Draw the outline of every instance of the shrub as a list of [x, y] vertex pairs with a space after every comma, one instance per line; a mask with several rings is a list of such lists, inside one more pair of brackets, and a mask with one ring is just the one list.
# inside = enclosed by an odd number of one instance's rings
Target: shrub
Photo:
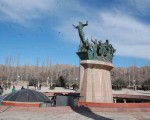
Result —
[[126, 82], [125, 81], [121, 79], [118, 79], [112, 83], [112, 89], [119, 90], [123, 89], [121, 88], [126, 88], [127, 86]]
[[50, 89], [55, 89], [56, 85], [55, 83], [51, 84], [50, 85]]
[[29, 80], [29, 86], [33, 86], [37, 85], [38, 81], [37, 79], [33, 78]]

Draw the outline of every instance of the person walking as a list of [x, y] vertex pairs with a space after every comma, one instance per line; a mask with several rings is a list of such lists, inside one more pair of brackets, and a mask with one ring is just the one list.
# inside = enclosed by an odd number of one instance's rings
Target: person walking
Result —
[[16, 91], [15, 86], [13, 86], [12, 91], [13, 92], [15, 92]]
[[1, 106], [2, 98], [3, 89], [0, 84], [0, 104]]
[[21, 88], [22, 89], [20, 90], [25, 89], [23, 85]]
[[41, 90], [41, 85], [42, 87], [41, 83], [39, 86], [39, 90]]

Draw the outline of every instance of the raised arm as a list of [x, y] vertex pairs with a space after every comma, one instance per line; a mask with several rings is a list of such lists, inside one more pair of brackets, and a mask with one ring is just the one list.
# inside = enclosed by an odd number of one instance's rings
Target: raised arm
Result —
[[72, 25], [77, 29], [79, 27], [74, 25]]
[[87, 20], [85, 25], [84, 23], [83, 26], [87, 26], [88, 25], [88, 21]]
[[91, 42], [95, 43], [95, 41], [91, 39]]

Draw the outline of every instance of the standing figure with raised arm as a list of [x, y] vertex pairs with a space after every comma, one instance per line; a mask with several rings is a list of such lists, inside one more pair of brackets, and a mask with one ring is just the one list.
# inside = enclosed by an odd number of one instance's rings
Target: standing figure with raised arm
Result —
[[83, 27], [88, 25], [88, 21], [86, 21], [86, 24], [84, 24], [81, 22], [80, 21], [78, 26], [73, 25], [77, 30], [78, 28], [78, 31], [80, 39], [80, 48], [81, 46], [85, 47], [85, 35], [83, 31]]
[[94, 40], [90, 40], [93, 42], [93, 47], [92, 45], [93, 51], [93, 58], [96, 59], [97, 59], [98, 47], [97, 39], [96, 38], [94, 42]]

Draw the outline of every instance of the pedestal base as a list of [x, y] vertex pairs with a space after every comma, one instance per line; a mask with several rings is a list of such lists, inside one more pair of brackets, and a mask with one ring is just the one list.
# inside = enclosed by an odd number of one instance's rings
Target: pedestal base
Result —
[[102, 61], [90, 60], [82, 60], [80, 63], [81, 67], [80, 65], [80, 94], [82, 97], [81, 96], [80, 101], [84, 102], [88, 102], [105, 103], [112, 103], [113, 101], [112, 91], [111, 80], [110, 71], [113, 67], [114, 66], [110, 63], [107, 63]]

